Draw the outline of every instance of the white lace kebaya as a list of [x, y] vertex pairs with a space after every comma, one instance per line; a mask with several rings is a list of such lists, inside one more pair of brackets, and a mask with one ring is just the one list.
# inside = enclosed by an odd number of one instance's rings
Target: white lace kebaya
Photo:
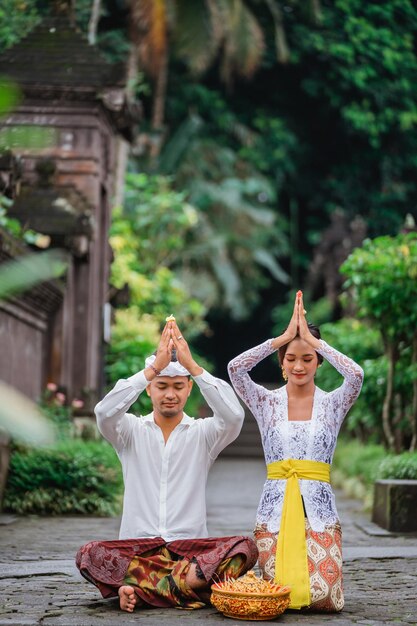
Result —
[[[316, 350], [345, 378], [343, 384], [331, 392], [325, 392], [316, 386], [314, 396], [311, 420], [305, 421], [288, 421], [288, 398], [286, 386], [273, 391], [255, 383], [248, 374], [256, 364], [277, 350], [272, 347], [273, 338], [259, 345], [246, 351], [232, 360], [229, 364], [228, 369], [230, 378], [236, 391], [254, 415], [260, 429], [266, 464], [287, 459], [306, 459], [331, 464], [340, 428], [344, 418], [360, 393], [363, 380], [363, 369], [353, 361], [320, 339], [320, 349]], [[339, 521], [331, 484], [312, 480], [300, 480], [300, 487], [304, 502], [307, 516], [313, 531], [322, 532], [326, 526], [334, 524]], [[257, 514], [256, 524], [266, 524], [268, 531], [275, 533], [279, 532], [286, 480], [270, 480], [266, 479]]]

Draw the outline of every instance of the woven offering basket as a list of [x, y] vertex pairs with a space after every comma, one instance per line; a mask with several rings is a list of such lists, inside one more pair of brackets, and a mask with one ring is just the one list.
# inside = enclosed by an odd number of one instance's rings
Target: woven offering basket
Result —
[[273, 619], [284, 612], [290, 603], [290, 587], [281, 585], [258, 578], [253, 571], [249, 571], [246, 575], [236, 580], [228, 580], [212, 585], [211, 603], [226, 616], [236, 619], [260, 621]]

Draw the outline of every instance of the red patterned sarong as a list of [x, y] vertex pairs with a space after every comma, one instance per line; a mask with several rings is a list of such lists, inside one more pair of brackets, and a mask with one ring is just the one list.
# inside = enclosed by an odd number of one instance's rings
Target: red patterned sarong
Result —
[[167, 543], [162, 538], [93, 542], [88, 543], [79, 550], [76, 557], [76, 564], [83, 576], [98, 587], [103, 597], [117, 596], [119, 587], [123, 585], [132, 585], [139, 600], [138, 606], [144, 606], [190, 608], [201, 608], [205, 603], [188, 585], [185, 580], [192, 560], [196, 562], [209, 587], [212, 581], [230, 577], [237, 578], [255, 565], [258, 553], [255, 543], [249, 537], [236, 536], [232, 537], [179, 540]]
[[[325, 528], [324, 532], [316, 532], [312, 530], [307, 517], [305, 521], [306, 527], [307, 557], [310, 580], [311, 605], [307, 608], [317, 611], [330, 612], [337, 612], [342, 610], [344, 606], [342, 567], [342, 533], [340, 523]], [[267, 530], [266, 525], [257, 525], [254, 531], [255, 541], [259, 551], [258, 563], [264, 578], [268, 580], [274, 580], [277, 533], [272, 533]]]

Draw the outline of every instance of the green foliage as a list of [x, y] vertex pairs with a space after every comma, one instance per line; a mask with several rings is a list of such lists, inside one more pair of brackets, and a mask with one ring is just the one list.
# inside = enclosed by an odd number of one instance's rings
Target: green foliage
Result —
[[[386, 359], [383, 355], [383, 348], [380, 333], [371, 327], [355, 319], [346, 318], [337, 322], [323, 324], [320, 329], [323, 339], [338, 350], [347, 355], [363, 367], [365, 376], [361, 394], [350, 411], [344, 425], [345, 429], [363, 441], [381, 442], [383, 437], [381, 416], [382, 406], [385, 390], [386, 368], [387, 368]], [[316, 379], [318, 386], [327, 391], [334, 389], [342, 384], [343, 379], [333, 366], [324, 361], [323, 365], [319, 369]]]
[[20, 238], [22, 231], [22, 227], [19, 221], [13, 218], [7, 217], [7, 210], [11, 205], [13, 201], [5, 196], [0, 195], [0, 226], [9, 233], [16, 238]]
[[[286, 284], [289, 278], [278, 260], [288, 251], [287, 221], [276, 211], [276, 181], [268, 179], [258, 167], [258, 162], [272, 149], [262, 142], [262, 123], [255, 129], [243, 123], [219, 92], [201, 84], [177, 84], [178, 90], [169, 100], [169, 115], [175, 115], [176, 130], [161, 155], [160, 166], [163, 171], [174, 172], [175, 186], [186, 191], [188, 199], [198, 211], [199, 224], [187, 240], [187, 249], [177, 269], [181, 278], [196, 297], [210, 307], [224, 308], [236, 319], [246, 318], [258, 300], [261, 289], [270, 285], [273, 280]], [[289, 150], [279, 137], [276, 141], [275, 150], [276, 160], [283, 164]]]
[[7, 298], [19, 292], [23, 291], [40, 282], [61, 276], [66, 269], [67, 260], [65, 252], [56, 249], [49, 251], [23, 255], [16, 260], [9, 261], [2, 264], [0, 275], [0, 298]]
[[379, 479], [402, 479], [417, 480], [417, 452], [404, 452], [400, 454], [389, 454], [382, 445], [369, 444], [364, 445], [354, 440], [347, 440], [343, 438], [339, 438], [332, 465], [332, 483], [346, 491], [349, 495], [362, 499], [367, 507], [371, 508], [373, 497], [373, 483]]
[[282, 187], [286, 177], [292, 177], [296, 172], [296, 158], [298, 146], [297, 138], [284, 119], [268, 115], [263, 111], [258, 111], [252, 122], [255, 133], [252, 141], [243, 147], [240, 152], [241, 156], [248, 159], [259, 171], [267, 175], [273, 175], [273, 179], [278, 189]]
[[[21, 99], [21, 92], [17, 85], [8, 79], [0, 75], [0, 115], [3, 115], [9, 112], [15, 108]], [[3, 148], [4, 144], [3, 141], [0, 145], [1, 148]]]
[[357, 308], [358, 316], [367, 318], [381, 334], [387, 359], [386, 389], [383, 401], [382, 419], [385, 438], [390, 448], [400, 451], [410, 439], [412, 449], [416, 444], [415, 440], [417, 425], [413, 416], [413, 407], [416, 401], [415, 388], [417, 349], [412, 347], [417, 345], [417, 310], [415, 304], [417, 293], [417, 236], [415, 232], [395, 237], [387, 236], [365, 241], [362, 247], [355, 250], [343, 264], [341, 270], [347, 277], [346, 286]]
[[37, 22], [39, 18], [39, 13], [36, 0], [2, 0], [0, 7], [0, 52], [14, 44], [22, 37], [26, 35]]
[[[173, 260], [183, 248], [184, 241], [189, 231], [195, 228], [198, 222], [198, 214], [194, 207], [186, 201], [185, 193], [173, 190], [171, 178], [160, 176], [148, 176], [142, 173], [137, 174], [128, 173], [126, 179], [125, 198], [123, 208], [123, 215], [130, 220], [135, 233], [141, 235], [138, 261], [143, 272], [151, 272], [155, 266], [170, 266]], [[122, 224], [116, 222], [113, 226], [112, 232], [113, 240], [120, 230]]]
[[[206, 310], [203, 304], [191, 297], [188, 291], [169, 266], [174, 264], [183, 251], [184, 240], [199, 221], [196, 211], [184, 198], [184, 194], [175, 191], [168, 177], [129, 173], [127, 177], [124, 208], [115, 209], [110, 238], [110, 242], [114, 251], [111, 280], [112, 284], [121, 289], [127, 284], [130, 292], [130, 305], [116, 310], [112, 331], [112, 337], [107, 356], [107, 376], [110, 386], [121, 378], [127, 378], [144, 367], [145, 358], [157, 348], [161, 330], [167, 315], [173, 312], [188, 341], [207, 328], [203, 320]], [[142, 414], [150, 413], [151, 405], [147, 396], [143, 393], [132, 410]]]
[[[183, 200], [183, 195], [171, 189], [168, 178], [160, 177], [149, 177], [144, 174], [129, 174], [126, 183], [126, 202], [123, 210], [117, 209], [114, 214], [114, 219], [110, 235], [110, 241], [116, 257], [112, 266], [112, 283], [120, 289], [127, 283], [130, 291], [132, 308], [129, 317], [132, 325], [135, 314], [138, 318], [151, 312], [155, 319], [153, 338], [157, 332], [157, 326], [165, 322], [165, 318], [169, 313], [174, 312], [180, 325], [187, 329], [188, 339], [205, 329], [202, 319], [206, 309], [201, 303], [190, 297], [184, 284], [179, 281], [170, 267], [182, 253], [185, 240], [189, 231], [196, 226], [198, 218], [194, 208]], [[136, 332], [131, 328], [128, 333]]]
[[405, 452], [401, 454], [385, 458], [379, 465], [376, 476], [377, 479], [398, 479], [417, 480], [417, 452]]
[[357, 213], [366, 217], [374, 234], [396, 232], [408, 211], [416, 202], [416, 188], [412, 170], [417, 154], [417, 142], [413, 130], [417, 121], [417, 86], [414, 78], [417, 68], [417, 58], [414, 44], [417, 33], [417, 8], [410, 0], [386, 0], [377, 3], [358, 0], [339, 0], [335, 2], [323, 2], [323, 17], [319, 29], [313, 29], [295, 14], [289, 36], [300, 75], [301, 96], [304, 100], [304, 107], [314, 108], [314, 115], [307, 115], [307, 120], [320, 132], [309, 132], [307, 149], [314, 158], [320, 157], [316, 165], [309, 160], [313, 168], [308, 176], [308, 182], [321, 171], [321, 181], [312, 182], [315, 189], [311, 196], [315, 205], [331, 211], [337, 206], [343, 206], [352, 216]]
[[337, 487], [343, 489], [347, 495], [362, 500], [367, 509], [371, 509], [373, 500], [374, 489], [373, 484], [378, 475], [378, 468], [382, 460], [386, 458], [386, 450], [382, 445], [368, 444], [364, 445], [355, 440], [346, 440], [340, 437], [339, 438], [332, 465], [332, 484]]
[[[364, 368], [364, 383], [359, 397], [350, 411], [343, 428], [362, 442], [382, 443], [384, 439], [382, 419], [382, 408], [385, 396], [388, 364], [384, 351], [382, 338], [380, 332], [374, 327], [355, 319], [346, 318], [334, 323], [328, 323], [321, 326], [322, 337], [330, 344], [359, 363]], [[412, 399], [413, 368], [410, 364], [410, 347], [404, 347], [401, 352], [394, 381], [396, 393], [396, 401], [401, 406], [393, 406], [393, 412], [404, 410], [405, 416], [398, 420], [397, 426], [406, 440], [409, 435], [410, 423], [406, 416], [409, 409]], [[316, 379], [319, 386], [328, 391], [332, 390], [341, 384], [343, 379], [332, 366], [325, 362], [318, 372]]]
[[[416, 9], [409, 0], [394, 0], [378, 3], [362, 3], [358, 0], [340, 0], [334, 4], [334, 10], [325, 10], [321, 32], [311, 31], [304, 47], [311, 46], [320, 54], [331, 70], [330, 81], [322, 82], [321, 87], [333, 107], [339, 108], [342, 117], [351, 131], [365, 135], [374, 147], [380, 147], [384, 137], [393, 130], [406, 130], [417, 122], [417, 109], [414, 102], [415, 88], [413, 77], [416, 67], [412, 33], [416, 27]], [[316, 94], [316, 83], [305, 81], [305, 88]]]
[[378, 476], [378, 469], [382, 461], [386, 459], [387, 453], [383, 445], [369, 444], [364, 445], [354, 440], [347, 441], [340, 438], [336, 448], [332, 466], [342, 472], [346, 477], [354, 477], [367, 485], [371, 485]]
[[342, 266], [341, 271], [348, 277], [345, 285], [350, 291], [358, 310], [358, 315], [372, 320], [384, 338], [396, 341], [403, 339], [410, 340], [417, 325], [417, 308], [415, 304], [417, 296], [417, 233], [393, 237], [380, 237], [373, 240], [366, 240], [361, 248], [356, 249]]
[[59, 391], [59, 388], [53, 383], [48, 383], [47, 387], [44, 391], [39, 401], [39, 406], [43, 414], [47, 417], [54, 429], [56, 441], [66, 441], [73, 436], [72, 408], [66, 404], [66, 397], [64, 393]]
[[[10, 128], [6, 126], [0, 129], [0, 150], [40, 150], [53, 147], [57, 143], [56, 130], [52, 128], [43, 127], [35, 125], [27, 125], [19, 127], [15, 126]], [[7, 106], [7, 100], [5, 104], [4, 99], [0, 106]], [[13, 104], [18, 104], [18, 100], [14, 99]], [[19, 91], [16, 96], [19, 97]], [[1, 95], [1, 86], [0, 93]]]
[[4, 503], [5, 510], [20, 514], [58, 515], [71, 514], [114, 515], [120, 511], [120, 499], [122, 491], [122, 477], [118, 458], [111, 446], [105, 442], [84, 442], [75, 440], [60, 443], [50, 449], [31, 449], [21, 448], [14, 451], [12, 455]]
[[0, 227], [17, 239], [20, 239], [26, 243], [36, 245], [40, 235], [31, 229], [25, 229], [17, 219], [8, 217], [7, 212], [13, 201], [5, 196], [0, 194]]

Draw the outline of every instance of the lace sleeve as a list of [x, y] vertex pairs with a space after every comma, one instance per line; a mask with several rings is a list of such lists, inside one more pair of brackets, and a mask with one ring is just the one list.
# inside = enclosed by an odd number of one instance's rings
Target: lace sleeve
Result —
[[253, 413], [254, 417], [259, 421], [261, 416], [260, 413], [260, 408], [263, 403], [268, 392], [264, 387], [255, 383], [250, 377], [248, 373], [262, 360], [276, 351], [272, 346], [272, 338], [263, 343], [242, 353], [229, 362], [228, 369], [230, 379], [237, 393]]
[[333, 391], [330, 395], [332, 399], [334, 409], [341, 424], [343, 419], [358, 397], [362, 386], [364, 374], [363, 369], [351, 359], [327, 344], [324, 340], [320, 340], [321, 347], [318, 351], [344, 378], [343, 384], [338, 388]]

